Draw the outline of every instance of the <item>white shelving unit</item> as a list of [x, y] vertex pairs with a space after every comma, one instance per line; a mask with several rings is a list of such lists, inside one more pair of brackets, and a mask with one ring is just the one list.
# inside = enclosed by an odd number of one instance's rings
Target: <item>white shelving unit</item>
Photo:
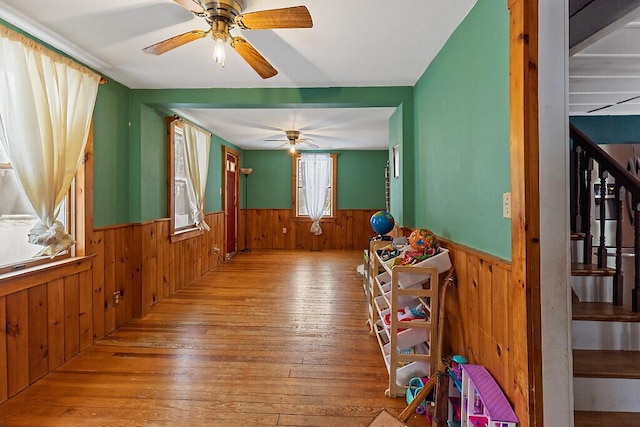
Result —
[[[369, 288], [368, 312], [371, 331], [377, 338], [389, 375], [389, 387], [385, 394], [391, 397], [404, 396], [410, 379], [414, 377], [428, 377], [437, 363], [435, 354], [437, 335], [438, 309], [439, 274], [447, 271], [451, 266], [448, 251], [444, 249], [432, 257], [410, 266], [395, 266], [381, 259], [378, 250], [389, 245], [389, 241], [377, 242], [373, 241], [370, 246], [369, 257]], [[413, 308], [420, 307], [427, 317], [409, 321], [398, 319], [397, 312], [404, 307]]]

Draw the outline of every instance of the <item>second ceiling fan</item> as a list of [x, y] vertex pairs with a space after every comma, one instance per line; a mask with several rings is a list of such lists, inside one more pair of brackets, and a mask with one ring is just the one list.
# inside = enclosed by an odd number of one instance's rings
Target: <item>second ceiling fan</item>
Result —
[[[275, 148], [280, 148], [288, 146], [291, 153], [294, 154], [298, 145], [307, 146], [311, 148], [319, 148], [319, 146], [310, 142], [310, 141], [314, 141], [310, 138], [300, 138], [300, 132], [297, 130], [286, 130], [285, 133], [287, 140], [282, 144]], [[265, 139], [265, 141], [284, 141], [286, 140], [280, 139]]]
[[252, 12], [241, 14], [244, 5], [242, 0], [219, 0], [215, 1], [201, 0], [172, 0], [198, 16], [204, 18], [210, 27], [208, 30], [193, 30], [176, 36], [144, 48], [144, 52], [157, 55], [162, 54], [195, 40], [211, 35], [214, 41], [213, 57], [216, 62], [224, 67], [225, 57], [224, 44], [228, 41], [231, 46], [264, 80], [276, 75], [277, 71], [251, 44], [242, 37], [230, 35], [229, 30], [235, 27], [246, 30], [299, 28], [311, 28], [314, 24], [306, 6], [298, 6]]

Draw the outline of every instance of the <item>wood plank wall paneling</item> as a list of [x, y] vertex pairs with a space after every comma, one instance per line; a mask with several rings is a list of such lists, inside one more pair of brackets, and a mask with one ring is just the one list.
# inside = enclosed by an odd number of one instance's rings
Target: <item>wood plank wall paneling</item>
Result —
[[[247, 214], [247, 246], [252, 249], [291, 249], [314, 250], [345, 249], [366, 249], [369, 239], [375, 235], [370, 226], [369, 219], [376, 210], [337, 210], [335, 218], [321, 222], [323, 234], [315, 237], [310, 231], [311, 221], [292, 218], [290, 209], [244, 209], [240, 211], [239, 236], [240, 246], [244, 245], [244, 234], [245, 214]], [[285, 227], [287, 233], [282, 233]]]
[[[62, 273], [49, 269], [18, 280], [12, 279], [8, 288], [10, 292], [0, 297], [0, 348], [0, 403], [13, 396], [46, 374], [93, 344], [95, 339], [103, 337], [136, 316], [147, 315], [154, 305], [224, 261], [220, 254], [224, 252], [224, 214], [212, 212], [205, 217], [212, 231], [172, 244], [169, 239], [169, 221], [159, 220], [143, 224], [132, 224], [95, 230], [87, 236], [86, 255], [94, 255], [67, 266]], [[122, 292], [121, 303], [115, 308], [113, 304], [116, 289]]]
[[28, 354], [29, 347], [28, 338], [28, 290], [23, 290], [7, 296], [6, 318], [7, 350], [8, 378], [8, 390], [9, 396], [13, 396], [29, 385], [29, 358], [24, 356]]
[[7, 353], [7, 340], [6, 327], [7, 323], [6, 314], [6, 297], [0, 297], [0, 402], [5, 401], [8, 397], [8, 376]]
[[520, 291], [511, 284], [511, 263], [448, 241], [443, 241], [443, 245], [449, 249], [456, 276], [456, 285], [448, 291], [445, 304], [443, 351], [445, 355], [462, 354], [472, 363], [484, 365], [494, 377], [508, 398], [520, 420], [525, 420], [522, 425], [528, 425], [529, 413], [527, 397], [529, 382], [527, 375], [528, 367], [527, 355], [513, 350], [519, 341], [527, 338], [521, 336], [526, 329], [526, 314], [517, 312], [512, 309], [514, 299], [523, 298]]
[[29, 383], [32, 383], [43, 376], [48, 372], [48, 338], [47, 329], [40, 326], [48, 324], [47, 301], [47, 292], [46, 283], [41, 285], [28, 289], [28, 327], [29, 333], [28, 337], [29, 341]]
[[48, 318], [47, 322], [48, 344], [48, 369], [52, 370], [58, 367], [64, 362], [65, 358], [64, 347], [65, 349], [64, 338], [64, 280], [62, 278], [52, 281], [47, 284], [47, 310]]

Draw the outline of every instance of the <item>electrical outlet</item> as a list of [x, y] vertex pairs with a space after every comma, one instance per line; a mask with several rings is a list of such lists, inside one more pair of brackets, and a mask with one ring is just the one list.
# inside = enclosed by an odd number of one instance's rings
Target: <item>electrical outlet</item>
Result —
[[119, 305], [120, 303], [121, 298], [121, 294], [120, 290], [116, 291], [115, 290], [113, 297], [113, 306], [115, 307]]
[[503, 217], [506, 218], [511, 218], [511, 193], [509, 192], [505, 192], [507, 193], [503, 193]]
[[283, 234], [286, 234], [287, 232], [287, 228], [286, 227], [282, 229]]

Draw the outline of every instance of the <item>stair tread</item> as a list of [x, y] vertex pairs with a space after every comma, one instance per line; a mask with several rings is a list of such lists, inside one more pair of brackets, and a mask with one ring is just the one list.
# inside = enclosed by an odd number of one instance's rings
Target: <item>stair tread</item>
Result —
[[572, 232], [571, 235], [571, 240], [584, 240], [585, 234], [585, 233]]
[[575, 427], [591, 427], [614, 426], [636, 426], [640, 425], [640, 413], [624, 412], [604, 412], [582, 411], [575, 411], [574, 413]]
[[573, 349], [574, 377], [603, 378], [636, 379], [640, 379], [640, 351], [612, 350], [581, 350]]
[[579, 320], [627, 322], [640, 322], [640, 313], [633, 312], [630, 305], [616, 306], [609, 302], [578, 302], [572, 304], [572, 316], [573, 320]]
[[615, 269], [604, 267], [601, 268], [594, 264], [572, 263], [571, 266], [571, 276], [613, 276], [615, 273]]

